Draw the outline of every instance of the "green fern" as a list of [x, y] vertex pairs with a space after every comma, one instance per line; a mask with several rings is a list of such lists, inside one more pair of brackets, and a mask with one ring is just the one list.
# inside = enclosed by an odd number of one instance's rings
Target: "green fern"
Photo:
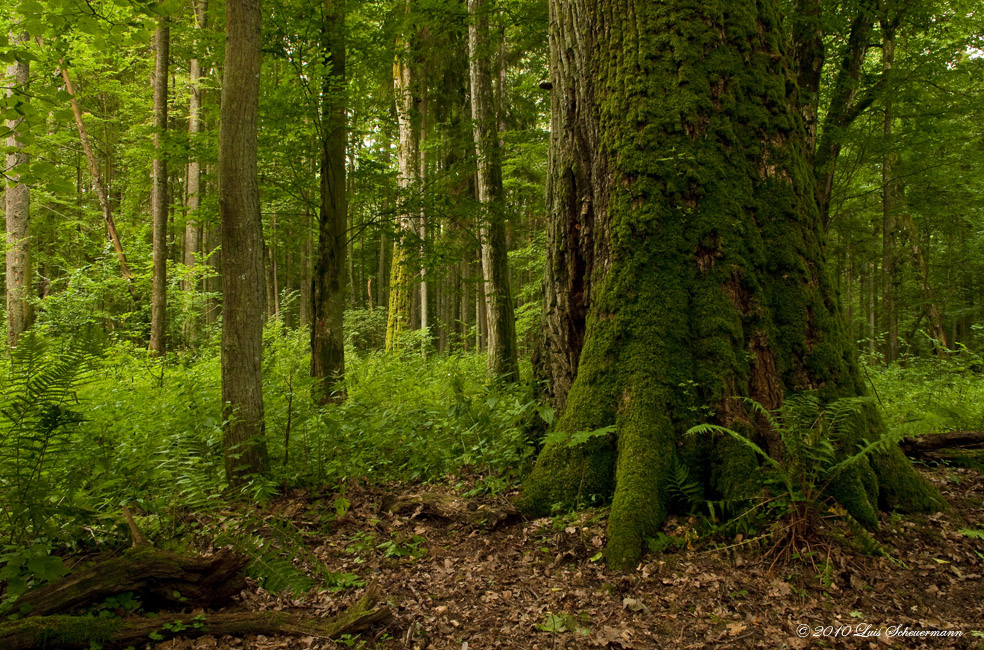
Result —
[[898, 436], [884, 435], [873, 441], [864, 441], [857, 450], [839, 452], [837, 443], [858, 439], [858, 425], [865, 420], [863, 410], [871, 407], [869, 398], [847, 398], [824, 404], [814, 395], [804, 394], [789, 398], [781, 408], [771, 412], [753, 400], [743, 399], [750, 411], [765, 418], [769, 425], [779, 436], [784, 446], [785, 454], [781, 461], [773, 458], [753, 441], [739, 432], [715, 424], [700, 424], [688, 430], [687, 435], [726, 434], [749, 448], [765, 462], [775, 482], [782, 486], [782, 495], [792, 503], [807, 503], [816, 505], [825, 500], [828, 486], [843, 470], [898, 441]]
[[705, 505], [705, 500], [702, 488], [698, 482], [691, 479], [687, 467], [674, 456], [672, 460], [669, 474], [667, 478], [667, 490], [671, 498], [680, 504], [689, 507], [693, 511]]
[[290, 523], [276, 520], [263, 520], [249, 515], [243, 523], [243, 527], [254, 532], [244, 533], [230, 529], [218, 537], [216, 543], [223, 545], [230, 545], [250, 558], [245, 573], [258, 581], [264, 589], [273, 593], [288, 591], [295, 595], [301, 595], [317, 585], [320, 589], [339, 590], [364, 584], [354, 574], [332, 572], [308, 547], [302, 535]]
[[0, 500], [3, 506], [2, 531], [12, 543], [51, 534], [58, 517], [54, 516], [79, 486], [81, 478], [77, 468], [76, 434], [83, 417], [77, 409], [76, 391], [88, 378], [91, 367], [91, 355], [83, 348], [71, 345], [53, 354], [39, 335], [29, 331], [20, 338], [18, 347], [13, 350], [7, 377], [0, 384]]

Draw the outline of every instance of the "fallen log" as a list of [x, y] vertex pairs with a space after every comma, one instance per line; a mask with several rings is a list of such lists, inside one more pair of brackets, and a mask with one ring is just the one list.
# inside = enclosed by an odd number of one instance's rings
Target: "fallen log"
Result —
[[951, 448], [984, 448], [984, 431], [953, 431], [907, 438], [900, 443], [901, 450], [908, 455], [922, 455], [928, 452]]
[[117, 556], [97, 562], [92, 566], [74, 571], [61, 579], [25, 593], [8, 610], [22, 615], [43, 616], [65, 612], [75, 608], [99, 603], [117, 594], [133, 591], [146, 609], [171, 608], [219, 608], [246, 587], [243, 571], [248, 559], [239, 553], [224, 549], [209, 557], [184, 555], [139, 544]]
[[89, 648], [94, 643], [108, 650], [133, 646], [152, 641], [157, 642], [180, 636], [185, 637], [261, 634], [268, 635], [281, 634], [307, 636], [328, 640], [355, 633], [388, 620], [393, 615], [388, 607], [374, 608], [379, 596], [377, 586], [371, 585], [359, 601], [338, 615], [329, 618], [281, 611], [219, 613], [193, 615], [169, 613], [153, 617], [109, 618], [64, 615], [38, 616], [0, 624], [0, 646], [8, 650], [31, 650], [37, 648]]
[[436, 492], [424, 492], [410, 495], [386, 495], [381, 501], [378, 511], [382, 514], [405, 516], [411, 519], [422, 518], [441, 519], [490, 530], [520, 515], [518, 509], [507, 501], [492, 504], [481, 503], [476, 500], [465, 500], [452, 495]]

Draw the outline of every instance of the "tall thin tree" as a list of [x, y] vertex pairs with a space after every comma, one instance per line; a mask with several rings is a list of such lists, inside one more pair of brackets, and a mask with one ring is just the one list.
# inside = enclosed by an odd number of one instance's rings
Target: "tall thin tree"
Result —
[[221, 353], [225, 464], [227, 478], [231, 484], [242, 483], [248, 475], [265, 471], [269, 460], [265, 441], [261, 367], [263, 314], [265, 305], [263, 237], [257, 176], [257, 121], [261, 59], [261, 0], [226, 0], [224, 80], [221, 95], [219, 147], [219, 205], [220, 209], [223, 309]]
[[[31, 250], [29, 236], [30, 210], [30, 191], [28, 185], [21, 183], [18, 168], [29, 163], [22, 136], [25, 125], [23, 116], [13, 120], [8, 120], [6, 126], [10, 131], [7, 139], [5, 207], [6, 217], [6, 306], [8, 318], [7, 340], [11, 347], [16, 346], [19, 335], [29, 327], [32, 319], [32, 308], [29, 300], [31, 281]], [[7, 96], [17, 103], [26, 102], [29, 95], [26, 89], [30, 76], [29, 64], [26, 58], [18, 58], [7, 67], [8, 87]], [[16, 32], [11, 34], [10, 43], [15, 46], [29, 42], [28, 35]]]
[[345, 159], [347, 136], [345, 91], [345, 15], [344, 0], [324, 0], [325, 15], [321, 25], [326, 67], [321, 100], [320, 143], [321, 147], [320, 170], [320, 201], [318, 250], [313, 279], [312, 292], [311, 375], [321, 381], [317, 397], [322, 402], [332, 400], [334, 385], [345, 376], [344, 353], [343, 316], [345, 305], [347, 234], [347, 212]]
[[[194, 267], [202, 247], [202, 229], [198, 213], [201, 205], [201, 163], [195, 149], [196, 139], [202, 130], [201, 112], [203, 95], [200, 83], [201, 75], [201, 65], [198, 52], [201, 40], [199, 36], [206, 27], [206, 0], [196, 0], [194, 4], [194, 14], [196, 38], [193, 44], [194, 50], [189, 62], [189, 81], [190, 89], [188, 127], [189, 138], [192, 143], [192, 152], [187, 165], [186, 203], [187, 213], [184, 236], [184, 264], [189, 270]], [[185, 336], [192, 341], [195, 335], [195, 321], [190, 317], [185, 320]], [[183, 290], [191, 292], [196, 289], [194, 281], [187, 281]]]
[[[385, 346], [388, 351], [394, 349], [402, 332], [410, 328], [413, 296], [411, 261], [409, 242], [414, 236], [415, 217], [409, 206], [419, 188], [419, 113], [414, 92], [417, 82], [416, 68], [410, 35], [402, 33], [397, 43], [397, 51], [393, 68], [395, 100], [399, 134], [397, 154], [398, 162], [398, 181], [401, 209], [398, 218], [403, 237], [399, 237], [394, 241], [390, 272], [389, 303]], [[406, 0], [405, 11], [408, 16], [411, 10], [411, 0]]]
[[167, 99], [169, 75], [169, 47], [170, 35], [168, 19], [163, 16], [159, 21], [155, 36], [155, 60], [153, 84], [154, 140], [154, 156], [152, 166], [152, 189], [151, 204], [153, 251], [153, 276], [151, 306], [151, 324], [149, 350], [156, 355], [164, 355], [166, 347], [166, 332], [167, 266], [168, 248], [167, 244], [168, 194], [167, 157], [165, 150], [168, 110]]
[[469, 55], [473, 128], [476, 156], [478, 198], [482, 206], [481, 225], [481, 255], [488, 324], [489, 370], [492, 375], [515, 377], [517, 370], [515, 319], [509, 282], [505, 224], [505, 210], [497, 116], [494, 108], [490, 62], [492, 58], [489, 40], [489, 19], [490, 3], [486, 0], [468, 0], [469, 20]]

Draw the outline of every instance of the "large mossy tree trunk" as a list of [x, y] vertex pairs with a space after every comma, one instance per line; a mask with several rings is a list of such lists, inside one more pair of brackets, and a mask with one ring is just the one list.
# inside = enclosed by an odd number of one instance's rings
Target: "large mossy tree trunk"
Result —
[[[711, 493], [727, 498], [751, 495], [759, 472], [756, 457], [729, 438], [683, 445], [683, 431], [707, 418], [755, 437], [772, 453], [781, 455], [781, 442], [734, 397], [750, 397], [768, 408], [777, 408], [790, 393], [815, 389], [824, 400], [863, 394], [856, 358], [845, 332], [832, 285], [824, 271], [824, 252], [806, 132], [789, 66], [778, 3], [742, 0], [722, 5], [684, 2], [636, 3], [629, 0], [550, 0], [553, 121], [548, 193], [551, 215], [546, 286], [545, 340], [538, 362], [563, 410], [556, 426], [569, 434], [615, 425], [615, 435], [593, 437], [586, 445], [547, 444], [523, 489], [523, 503], [530, 512], [547, 515], [557, 504], [570, 506], [593, 497], [613, 498], [605, 557], [612, 568], [629, 569], [639, 560], [645, 536], [655, 533], [667, 514], [666, 477], [676, 459], [692, 467]], [[930, 510], [938, 499], [896, 448], [841, 474], [834, 491], [846, 508], [863, 523], [875, 524], [877, 506]], [[872, 410], [860, 422], [858, 437], [874, 437], [882, 424]]]

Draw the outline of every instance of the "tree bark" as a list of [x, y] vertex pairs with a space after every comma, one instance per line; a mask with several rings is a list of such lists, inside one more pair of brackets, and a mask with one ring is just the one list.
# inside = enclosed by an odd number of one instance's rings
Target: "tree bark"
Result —
[[[399, 227], [405, 235], [394, 241], [392, 258], [390, 263], [389, 306], [385, 346], [387, 351], [395, 350], [402, 333], [410, 329], [412, 322], [413, 282], [412, 261], [408, 246], [414, 235], [414, 216], [409, 206], [419, 190], [419, 113], [414, 92], [417, 84], [410, 37], [402, 34], [397, 43], [397, 52], [393, 67], [395, 99], [399, 134], [399, 140], [397, 154], [401, 212], [399, 216]], [[405, 13], [411, 12], [411, 0], [406, 0]]]
[[[787, 395], [814, 390], [823, 400], [862, 395], [864, 387], [827, 272], [806, 131], [800, 111], [786, 92], [791, 83], [778, 0], [730, 2], [727, 14], [682, 0], [648, 4], [622, 0], [551, 0], [551, 48], [555, 101], [573, 104], [570, 129], [552, 129], [550, 172], [551, 253], [545, 293], [551, 299], [575, 285], [563, 260], [583, 254], [589, 241], [595, 263], [579, 270], [579, 286], [591, 286], [583, 332], [570, 337], [584, 342], [557, 429], [570, 435], [614, 425], [616, 433], [594, 436], [581, 446], [552, 441], [545, 447], [523, 489], [523, 505], [534, 514], [548, 513], [555, 506], [613, 497], [605, 553], [612, 568], [631, 569], [640, 558], [645, 537], [654, 533], [665, 519], [669, 501], [666, 483], [675, 461], [691, 468], [691, 477], [703, 477], [707, 494], [726, 499], [748, 498], [760, 491], [758, 458], [732, 438], [696, 441], [681, 434], [702, 419], [745, 432], [777, 458], [784, 454], [780, 437], [746, 408], [740, 398], [749, 397], [770, 410], [780, 407]], [[932, 487], [915, 472], [897, 448], [853, 464], [834, 485], [834, 496], [862, 524], [877, 525], [876, 507], [931, 511], [942, 503]], [[883, 426], [874, 406], [860, 414], [853, 438], [836, 441], [850, 454], [861, 439], [878, 437]], [[592, 165], [582, 170], [570, 154], [582, 152]], [[556, 316], [556, 302], [547, 304], [548, 321]]]
[[31, 650], [35, 648], [52, 647], [71, 649], [92, 647], [93, 643], [105, 648], [123, 648], [141, 646], [153, 639], [158, 641], [178, 637], [185, 637], [260, 634], [285, 634], [314, 637], [320, 639], [336, 639], [348, 634], [353, 634], [390, 619], [393, 614], [388, 607], [373, 608], [380, 595], [371, 585], [360, 600], [336, 616], [325, 617], [275, 611], [257, 612], [207, 613], [196, 616], [185, 614], [166, 614], [151, 618], [101, 618], [70, 616], [32, 617], [16, 621], [0, 624], [0, 641], [7, 650]]
[[[20, 335], [28, 329], [33, 319], [33, 311], [30, 303], [32, 272], [29, 232], [30, 216], [30, 190], [28, 185], [19, 182], [20, 173], [17, 169], [29, 162], [21, 137], [26, 126], [22, 117], [14, 120], [8, 120], [6, 125], [11, 131], [7, 137], [6, 173], [5, 206], [6, 232], [6, 276], [7, 343], [11, 347], [16, 347]], [[12, 62], [7, 68], [8, 98], [16, 98], [17, 104], [26, 103], [29, 96], [27, 88], [30, 78], [29, 62], [25, 60]], [[10, 40], [12, 45], [27, 43], [30, 39], [27, 34], [11, 33]]]
[[241, 483], [250, 475], [265, 472], [268, 463], [264, 431], [262, 383], [262, 335], [265, 300], [263, 238], [257, 179], [257, 121], [261, 50], [261, 0], [226, 0], [226, 44], [219, 144], [219, 202], [220, 206], [223, 309], [221, 357], [225, 463], [227, 480], [234, 485]]
[[976, 449], [984, 448], [984, 431], [951, 431], [939, 433], [922, 435], [917, 437], [907, 438], [899, 444], [907, 455], [919, 455], [943, 449], [955, 448]]
[[468, 0], [469, 20], [469, 59], [473, 129], [476, 153], [476, 175], [478, 196], [482, 209], [480, 227], [482, 269], [488, 318], [488, 368], [491, 376], [517, 380], [518, 374], [514, 312], [509, 282], [505, 224], [505, 206], [502, 183], [501, 158], [498, 135], [498, 122], [494, 106], [490, 64], [492, 57], [489, 40], [489, 18], [490, 6], [486, 0]]
[[795, 0], [791, 16], [792, 26], [793, 61], [799, 93], [799, 107], [804, 120], [808, 151], [815, 151], [816, 145], [822, 72], [825, 59], [822, 0]]
[[311, 375], [319, 381], [316, 397], [322, 404], [343, 396], [333, 390], [345, 373], [343, 322], [346, 287], [347, 217], [345, 160], [347, 136], [345, 90], [345, 13], [342, 0], [325, 0], [325, 18], [322, 24], [326, 67], [322, 95], [319, 232], [317, 261], [314, 268], [311, 346]]
[[538, 340], [533, 350], [534, 371], [545, 388], [547, 400], [559, 413], [563, 411], [568, 393], [576, 375], [584, 340], [586, 320], [595, 285], [607, 263], [608, 251], [608, 230], [603, 227], [605, 215], [598, 211], [604, 209], [608, 188], [604, 181], [607, 171], [606, 152], [600, 148], [598, 118], [593, 109], [595, 88], [590, 61], [585, 56], [593, 50], [595, 37], [582, 3], [566, 5], [552, 2], [549, 32], [551, 102], [551, 122], [546, 194], [547, 222], [547, 251], [545, 277], [543, 285], [544, 309]]
[[[891, 93], [886, 93], [883, 102], [884, 110], [883, 121], [882, 196], [883, 217], [882, 223], [882, 330], [886, 337], [883, 356], [886, 363], [891, 363], [898, 358], [898, 315], [896, 299], [899, 280], [896, 265], [897, 225], [895, 211], [901, 192], [901, 184], [895, 172], [899, 155], [895, 152], [892, 134], [893, 128], [893, 101]], [[883, 78], [890, 87], [892, 81], [895, 49], [895, 28], [888, 25], [883, 25], [882, 34], [882, 54]]]
[[[429, 316], [429, 303], [426, 261], [428, 229], [426, 203], [421, 196], [417, 228], [418, 235], [420, 239], [419, 254], [420, 258], [419, 271], [420, 284], [419, 293], [420, 328], [430, 335]], [[426, 96], [428, 79], [426, 62], [422, 62], [419, 68], [419, 78], [418, 85], [421, 95], [418, 108], [420, 114], [419, 157], [418, 181], [420, 185], [422, 196], [427, 176], [427, 156], [426, 143], [428, 123], [428, 104]], [[421, 36], [421, 41], [426, 41], [429, 37], [429, 33], [425, 29]]]
[[[201, 66], [198, 56], [199, 38], [193, 44], [194, 52], [189, 64], [189, 83], [190, 89], [188, 127], [189, 139], [192, 147], [191, 156], [187, 164], [186, 211], [186, 219], [184, 231], [184, 250], [183, 262], [189, 271], [194, 268], [202, 251], [202, 227], [199, 217], [201, 201], [201, 165], [196, 152], [197, 139], [202, 131], [201, 113], [203, 94], [200, 86]], [[196, 34], [202, 32], [206, 25], [206, 0], [197, 0], [194, 4]], [[194, 314], [186, 314], [184, 326], [185, 337], [190, 341], [194, 341], [197, 329]], [[188, 280], [183, 288], [187, 292], [193, 292], [198, 288], [194, 281]]]
[[155, 129], [154, 138], [154, 156], [152, 164], [152, 189], [151, 204], [153, 256], [153, 272], [151, 306], [151, 322], [149, 348], [152, 354], [163, 355], [166, 349], [167, 257], [168, 186], [167, 163], [164, 144], [167, 128], [167, 108], [169, 53], [169, 26], [166, 18], [161, 18], [155, 34], [155, 63], [153, 83], [153, 105]]
[[868, 49], [875, 17], [876, 0], [859, 0], [857, 13], [852, 23], [847, 45], [831, 90], [831, 96], [823, 123], [822, 132], [818, 140], [813, 163], [817, 184], [817, 201], [823, 227], [829, 226], [829, 213], [837, 160], [842, 146], [845, 130], [872, 102], [881, 89], [881, 85], [875, 84], [860, 100], [856, 101], [862, 68]]
[[45, 616], [65, 612], [78, 607], [97, 604], [114, 595], [126, 592], [137, 592], [142, 602], [149, 607], [220, 607], [240, 592], [246, 585], [242, 572], [247, 560], [244, 556], [224, 550], [210, 557], [182, 555], [138, 544], [120, 556], [103, 560], [90, 567], [74, 571], [66, 577], [27, 592], [11, 606], [11, 610], [35, 616]]
[[304, 222], [302, 243], [300, 251], [299, 272], [300, 279], [299, 300], [299, 325], [303, 327], [312, 324], [311, 312], [312, 308], [312, 251], [313, 247], [311, 230], [312, 230], [311, 216], [308, 207], [305, 207]]

